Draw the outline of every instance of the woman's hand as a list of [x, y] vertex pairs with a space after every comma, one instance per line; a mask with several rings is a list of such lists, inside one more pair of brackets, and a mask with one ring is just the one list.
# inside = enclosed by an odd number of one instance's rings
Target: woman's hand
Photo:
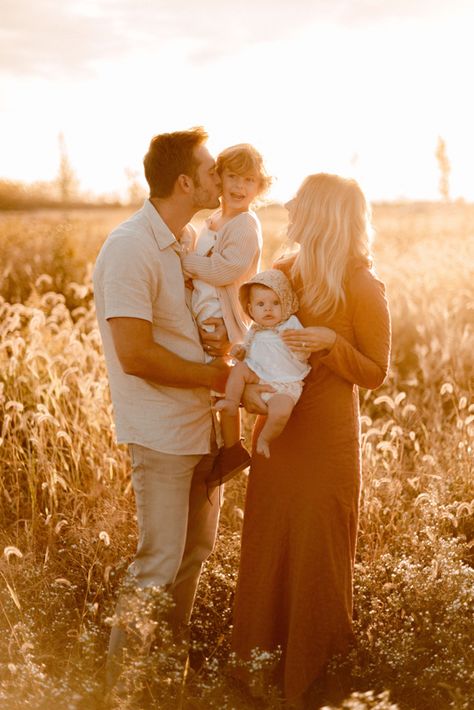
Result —
[[266, 415], [268, 412], [267, 406], [261, 398], [261, 394], [264, 392], [275, 392], [275, 389], [271, 385], [261, 384], [246, 384], [242, 397], [242, 403], [244, 407], [249, 413]]
[[295, 330], [291, 329], [285, 330], [280, 334], [282, 339], [288, 347], [296, 353], [307, 355], [312, 353], [331, 349], [336, 339], [336, 331], [326, 327], [313, 326]]

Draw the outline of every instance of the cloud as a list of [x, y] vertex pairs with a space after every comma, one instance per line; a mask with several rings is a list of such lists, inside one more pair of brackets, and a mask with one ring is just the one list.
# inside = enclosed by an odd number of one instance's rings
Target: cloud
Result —
[[118, 32], [107, 32], [107, 20], [105, 15], [97, 17], [82, 14], [75, 9], [75, 4], [62, 0], [2, 0], [2, 22], [0, 28], [0, 66], [3, 73], [26, 74], [48, 76], [66, 73], [85, 73], [92, 62], [119, 53], [122, 46]]
[[402, 18], [431, 18], [448, 13], [452, 17], [470, 7], [470, 0], [454, 0], [448, 5], [437, 0], [361, 0], [357, 3], [347, 0], [244, 0], [231, 5], [220, 0], [89, 0], [2, 0], [2, 24], [0, 30], [0, 70], [5, 73], [53, 77], [93, 73], [95, 63], [105, 60], [119, 60], [137, 51], [153, 56], [162, 45], [176, 39], [190, 40], [190, 59], [197, 63], [205, 63], [225, 54], [234, 53], [246, 45], [285, 38], [314, 23], [329, 23], [350, 27], [374, 23], [379, 24]]

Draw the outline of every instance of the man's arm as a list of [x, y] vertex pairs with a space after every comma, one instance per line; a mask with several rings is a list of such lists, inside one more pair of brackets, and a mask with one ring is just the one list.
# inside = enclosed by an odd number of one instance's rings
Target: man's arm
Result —
[[125, 373], [147, 380], [156, 384], [180, 388], [192, 388], [201, 386], [218, 391], [224, 391], [225, 385], [229, 372], [229, 367], [222, 359], [218, 358], [208, 364], [199, 363], [186, 360], [168, 350], [154, 341], [152, 335], [152, 326], [150, 322], [142, 319], [126, 317], [115, 317], [108, 320], [111, 328], [115, 349], [121, 365]]

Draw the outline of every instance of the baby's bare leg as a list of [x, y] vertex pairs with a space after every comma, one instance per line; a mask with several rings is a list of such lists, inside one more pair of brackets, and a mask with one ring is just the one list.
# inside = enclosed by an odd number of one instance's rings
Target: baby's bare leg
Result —
[[267, 402], [268, 410], [268, 416], [257, 441], [256, 448], [257, 453], [269, 458], [270, 454], [269, 446], [272, 440], [279, 436], [283, 430], [293, 410], [295, 403], [293, 399], [287, 395], [283, 394], [276, 394]]
[[251, 384], [258, 383], [259, 379], [255, 373], [243, 362], [239, 362], [232, 368], [228, 378], [226, 387], [225, 398], [218, 401], [215, 406], [215, 410], [224, 412], [229, 415], [237, 415], [239, 411], [239, 406], [242, 394], [246, 384]]

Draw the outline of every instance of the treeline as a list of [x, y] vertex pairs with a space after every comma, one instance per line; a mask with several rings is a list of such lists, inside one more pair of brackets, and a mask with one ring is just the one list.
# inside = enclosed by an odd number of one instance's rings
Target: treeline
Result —
[[122, 204], [119, 198], [114, 196], [108, 197], [75, 193], [74, 195], [65, 197], [63, 193], [54, 182], [38, 182], [27, 184], [22, 182], [0, 179], [0, 210], [33, 210], [45, 208], [76, 208], [98, 206], [118, 207]]

